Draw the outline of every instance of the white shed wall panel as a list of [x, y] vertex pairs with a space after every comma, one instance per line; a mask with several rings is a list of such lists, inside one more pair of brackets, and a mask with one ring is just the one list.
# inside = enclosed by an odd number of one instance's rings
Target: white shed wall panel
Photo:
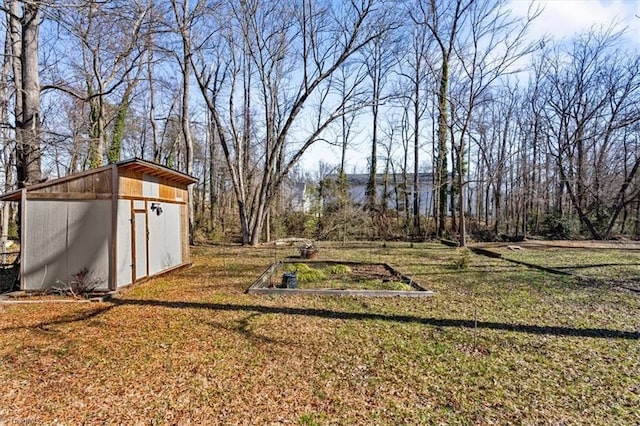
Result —
[[131, 244], [131, 201], [127, 200], [118, 200], [117, 232], [117, 286], [119, 287], [131, 284], [133, 282], [132, 277], [132, 268], [133, 262]]
[[137, 280], [145, 277], [148, 275], [147, 256], [147, 214], [144, 212], [134, 212], [134, 233], [135, 255], [135, 279]]
[[153, 211], [148, 211], [149, 239], [149, 274], [152, 275], [182, 263], [181, 238], [181, 229], [180, 204], [161, 203], [162, 214], [158, 215]]
[[75, 274], [86, 268], [90, 274], [89, 279], [98, 284], [97, 290], [108, 290], [109, 274], [109, 249], [111, 242], [111, 200], [62, 200], [58, 201], [48, 200], [26, 200], [26, 228], [24, 261], [24, 290], [45, 289], [69, 282]]

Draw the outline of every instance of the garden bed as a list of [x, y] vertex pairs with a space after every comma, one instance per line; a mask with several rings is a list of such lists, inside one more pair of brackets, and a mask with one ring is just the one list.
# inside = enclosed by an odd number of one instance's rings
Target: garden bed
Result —
[[[379, 296], [397, 296], [420, 297], [433, 295], [433, 293], [411, 278], [401, 273], [391, 266], [385, 263], [352, 262], [297, 260], [286, 260], [273, 263], [253, 284], [246, 292], [253, 294], [303, 294], [326, 295]], [[292, 285], [291, 277], [294, 277]]]

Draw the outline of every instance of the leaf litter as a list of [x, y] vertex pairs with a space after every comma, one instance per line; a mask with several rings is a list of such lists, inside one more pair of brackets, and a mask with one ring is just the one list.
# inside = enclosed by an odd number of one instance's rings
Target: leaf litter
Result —
[[126, 290], [112, 302], [83, 305], [33, 305], [9, 306], [0, 308], [0, 423], [74, 424], [116, 423], [193, 424], [210, 423], [249, 424], [342, 424], [509, 423], [631, 424], [639, 422], [640, 392], [636, 384], [640, 355], [640, 298], [634, 293], [617, 292], [604, 287], [584, 286], [569, 277], [559, 277], [472, 255], [467, 269], [453, 271], [450, 266], [456, 251], [434, 244], [414, 245], [390, 244], [382, 251], [372, 242], [370, 251], [325, 244], [321, 253], [329, 259], [387, 262], [408, 272], [437, 292], [430, 300], [255, 296], [242, 293], [274, 259], [288, 257], [287, 249], [226, 247], [195, 248], [194, 268], [151, 280]]

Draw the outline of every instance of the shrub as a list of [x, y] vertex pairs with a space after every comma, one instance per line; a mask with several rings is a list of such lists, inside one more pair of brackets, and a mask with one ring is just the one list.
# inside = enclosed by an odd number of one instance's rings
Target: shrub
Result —
[[339, 264], [337, 265], [332, 265], [326, 268], [326, 272], [332, 275], [346, 275], [350, 273], [351, 273], [351, 268], [345, 265]]
[[100, 279], [93, 276], [93, 273], [86, 268], [84, 268], [72, 276], [71, 280], [67, 282], [58, 281], [57, 286], [52, 288], [50, 292], [76, 298], [83, 298], [88, 296], [93, 293], [100, 283]]
[[273, 215], [272, 220], [272, 232], [279, 236], [292, 236], [304, 238], [313, 238], [317, 231], [318, 221], [316, 214], [293, 211], [286, 211], [278, 215]]
[[415, 290], [412, 286], [406, 283], [402, 282], [394, 281], [396, 282], [389, 282], [388, 284], [389, 290], [396, 291], [411, 291]]
[[552, 240], [571, 239], [575, 229], [573, 221], [563, 217], [556, 213], [552, 213], [545, 216], [540, 225], [540, 233], [545, 237]]
[[298, 281], [301, 282], [315, 282], [320, 281], [326, 278], [326, 274], [322, 271], [311, 267], [305, 264], [301, 263], [297, 263], [293, 264], [287, 265], [282, 269], [286, 272], [291, 272], [295, 273]]
[[496, 236], [493, 230], [483, 225], [474, 221], [469, 224], [469, 231], [473, 240], [477, 241], [486, 242], [491, 242], [496, 241]]
[[456, 253], [456, 257], [451, 261], [451, 269], [462, 270], [467, 269], [471, 263], [471, 251], [466, 248], [460, 248], [462, 249], [457, 249]]

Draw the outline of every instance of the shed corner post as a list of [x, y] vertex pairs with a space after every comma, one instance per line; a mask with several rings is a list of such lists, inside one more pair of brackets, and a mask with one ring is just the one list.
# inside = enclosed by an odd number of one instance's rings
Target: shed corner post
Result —
[[20, 198], [20, 251], [19, 278], [19, 282], [20, 290], [25, 290], [25, 267], [26, 245], [26, 235], [27, 229], [26, 222], [26, 214], [27, 188], [22, 188]]
[[109, 260], [110, 258], [109, 266], [110, 276], [108, 284], [109, 291], [113, 291], [117, 290], [118, 277], [117, 276], [117, 252], [118, 230], [118, 205], [119, 183], [118, 168], [117, 164], [111, 164], [111, 178], [112, 182], [111, 187], [111, 243]]

